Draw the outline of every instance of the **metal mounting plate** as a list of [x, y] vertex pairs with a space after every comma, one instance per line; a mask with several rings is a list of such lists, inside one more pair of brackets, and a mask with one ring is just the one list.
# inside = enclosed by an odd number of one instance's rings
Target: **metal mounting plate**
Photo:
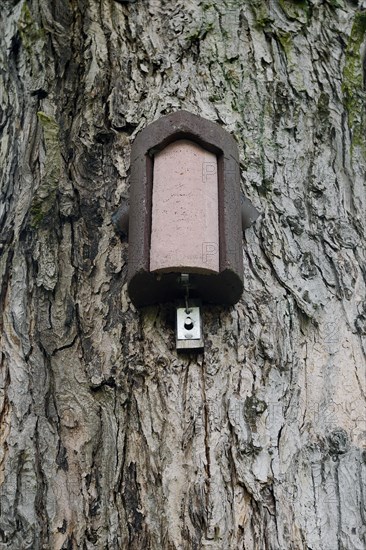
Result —
[[189, 303], [188, 311], [187, 313], [186, 306], [182, 303], [176, 310], [176, 348], [179, 350], [195, 350], [202, 349], [204, 345], [202, 331], [202, 323], [200, 309], [199, 305], [191, 300]]

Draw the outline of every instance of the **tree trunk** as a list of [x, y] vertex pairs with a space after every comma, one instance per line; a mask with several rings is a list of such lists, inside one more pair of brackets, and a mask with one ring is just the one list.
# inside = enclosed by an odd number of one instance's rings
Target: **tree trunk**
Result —
[[[366, 543], [366, 437], [365, 384], [366, 330], [365, 177], [366, 155], [364, 63], [366, 20], [366, 1], [345, 0], [197, 1], [138, 0], [134, 3], [111, 0], [2, 0], [0, 22], [0, 160], [1, 164], [0, 239], [1, 352], [0, 357], [0, 549], [129, 549], [364, 550]], [[239, 142], [243, 189], [262, 215], [244, 237], [245, 288], [241, 301], [233, 308], [204, 307], [205, 353], [176, 355], [173, 308], [168, 304], [137, 311], [130, 303], [126, 288], [128, 242], [115, 233], [110, 217], [127, 194], [130, 145], [139, 130], [162, 115], [182, 108], [222, 124]]]

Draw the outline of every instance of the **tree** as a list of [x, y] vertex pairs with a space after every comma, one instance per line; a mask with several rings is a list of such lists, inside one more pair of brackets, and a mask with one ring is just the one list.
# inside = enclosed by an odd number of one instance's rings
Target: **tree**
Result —
[[[366, 24], [365, 2], [352, 0], [190, 1], [141, 0], [126, 2], [111, 0], [3, 0], [1, 13], [0, 148], [1, 167], [0, 238], [1, 311], [0, 418], [1, 549], [71, 548], [305, 550], [364, 549], [366, 540], [365, 521], [365, 362], [366, 349], [365, 252], [365, 98], [363, 62]], [[245, 289], [241, 301], [230, 309], [204, 307], [205, 354], [176, 354], [172, 309], [167, 304], [138, 311], [130, 303], [126, 288], [128, 243], [115, 233], [110, 217], [127, 194], [130, 144], [140, 129], [159, 116], [182, 108], [222, 124], [239, 142], [243, 189], [262, 214], [244, 238]]]

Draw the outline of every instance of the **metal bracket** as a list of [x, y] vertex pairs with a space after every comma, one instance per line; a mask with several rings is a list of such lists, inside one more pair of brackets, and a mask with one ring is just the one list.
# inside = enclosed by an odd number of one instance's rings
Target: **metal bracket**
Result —
[[202, 328], [202, 323], [200, 307], [200, 302], [196, 300], [189, 300], [189, 303], [181, 303], [176, 310], [176, 349], [188, 351], [191, 350], [202, 350], [204, 346]]
[[117, 211], [113, 213], [111, 219], [116, 231], [120, 236], [124, 237], [128, 237], [129, 219], [129, 205], [127, 200], [123, 200]]
[[260, 213], [254, 206], [250, 200], [241, 193], [240, 197], [241, 203], [241, 212], [242, 230], [243, 232], [250, 227], [251, 227], [258, 217], [259, 217]]

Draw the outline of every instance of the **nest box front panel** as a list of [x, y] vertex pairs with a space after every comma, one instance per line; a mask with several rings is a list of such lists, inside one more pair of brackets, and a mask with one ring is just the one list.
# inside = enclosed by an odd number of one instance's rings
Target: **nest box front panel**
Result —
[[[168, 272], [191, 273], [219, 273], [219, 222], [217, 156], [190, 140], [178, 140], [168, 145], [154, 156], [152, 191], [152, 209], [150, 259], [150, 271], [160, 273]], [[208, 255], [207, 250], [214, 251]]]

